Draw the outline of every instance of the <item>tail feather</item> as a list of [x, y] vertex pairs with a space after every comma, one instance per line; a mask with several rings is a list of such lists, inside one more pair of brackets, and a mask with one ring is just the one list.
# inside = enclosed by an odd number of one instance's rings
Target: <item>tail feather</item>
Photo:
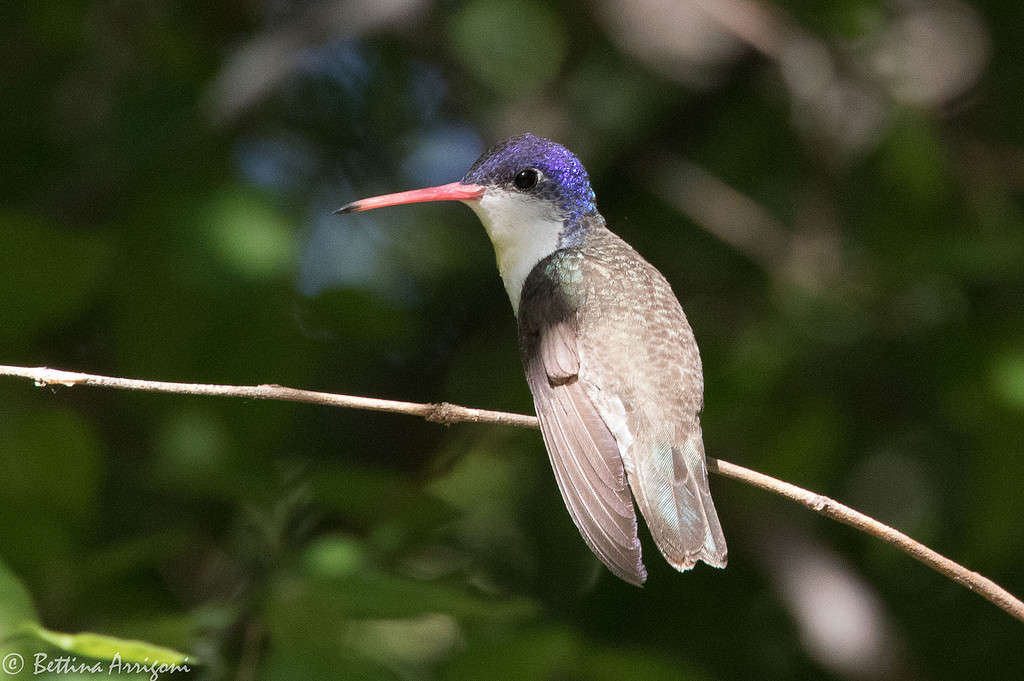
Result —
[[698, 425], [683, 444], [669, 447], [654, 445], [646, 453], [642, 453], [645, 443], [641, 441], [633, 443], [629, 457], [632, 465], [627, 467], [632, 492], [659, 549], [667, 561], [679, 570], [691, 569], [699, 560], [720, 569], [727, 564], [727, 548], [722, 528], [710, 494], [703, 447]]

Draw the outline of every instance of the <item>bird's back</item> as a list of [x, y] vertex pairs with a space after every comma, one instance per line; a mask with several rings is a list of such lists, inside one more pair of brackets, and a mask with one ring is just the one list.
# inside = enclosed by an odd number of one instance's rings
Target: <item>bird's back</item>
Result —
[[[698, 559], [721, 568], [726, 562], [725, 540], [709, 492], [699, 416], [703, 401], [703, 383], [700, 358], [694, 336], [679, 303], [664, 277], [598, 219], [583, 232], [575, 245], [559, 250], [540, 263], [527, 280], [520, 310], [520, 335], [525, 361], [529, 367], [530, 342], [523, 334], [532, 334], [543, 341], [553, 317], [564, 317], [559, 334], [564, 336], [569, 326], [578, 362], [577, 381], [616, 443], [633, 495], [664, 557], [679, 570], [692, 567]], [[538, 300], [559, 299], [558, 312]]]

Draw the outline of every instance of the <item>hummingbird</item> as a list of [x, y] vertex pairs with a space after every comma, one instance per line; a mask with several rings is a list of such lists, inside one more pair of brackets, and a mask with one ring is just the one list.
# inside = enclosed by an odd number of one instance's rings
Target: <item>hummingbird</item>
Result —
[[462, 201], [478, 215], [493, 245], [499, 272], [517, 320], [520, 354], [554, 475], [569, 514], [591, 551], [619, 578], [640, 587], [648, 577], [641, 553], [635, 502], [665, 560], [678, 570], [688, 570], [699, 561], [720, 568], [727, 564], [726, 542], [710, 493], [699, 416], [703, 406], [702, 364], [695, 338], [681, 306], [663, 275], [609, 228], [597, 208], [596, 197], [584, 166], [572, 152], [556, 142], [527, 133], [501, 141], [478, 158], [460, 181], [444, 185], [363, 199], [347, 204], [336, 212], [353, 213], [389, 206], [432, 201]]

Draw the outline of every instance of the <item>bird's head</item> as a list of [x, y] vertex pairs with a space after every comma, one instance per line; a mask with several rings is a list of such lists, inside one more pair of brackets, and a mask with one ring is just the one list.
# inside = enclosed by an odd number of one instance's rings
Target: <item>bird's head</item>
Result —
[[453, 200], [460, 201], [471, 207], [481, 220], [495, 248], [499, 270], [516, 312], [522, 285], [532, 268], [541, 260], [558, 249], [576, 244], [589, 221], [584, 218], [597, 217], [596, 199], [583, 164], [568, 149], [550, 140], [526, 133], [499, 142], [479, 157], [460, 181], [440, 186], [374, 197], [353, 202], [339, 209], [338, 213], [351, 213], [400, 204]]
[[493, 194], [495, 198], [517, 204], [531, 203], [544, 205], [545, 209], [562, 219], [573, 221], [578, 218], [596, 212], [596, 199], [585, 168], [572, 152], [555, 142], [526, 133], [505, 140], [495, 145], [477, 159], [462, 179], [461, 184], [485, 187], [485, 194]]

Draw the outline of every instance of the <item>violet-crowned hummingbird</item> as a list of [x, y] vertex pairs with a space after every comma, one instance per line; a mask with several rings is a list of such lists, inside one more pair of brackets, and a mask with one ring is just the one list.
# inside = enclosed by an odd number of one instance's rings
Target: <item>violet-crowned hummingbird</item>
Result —
[[726, 544], [709, 489], [699, 416], [703, 403], [702, 365], [694, 335], [679, 303], [663, 275], [605, 226], [584, 166], [567, 148], [549, 140], [526, 133], [500, 142], [482, 155], [458, 183], [364, 199], [346, 205], [337, 212], [350, 213], [405, 203], [452, 200], [465, 202], [480, 218], [494, 246], [498, 268], [518, 321], [521, 357], [558, 487], [572, 518], [590, 549], [613, 573], [628, 582], [640, 586], [646, 579], [633, 502], [638, 506], [664, 558], [679, 571], [692, 568], [699, 559], [717, 568], [726, 566]]

